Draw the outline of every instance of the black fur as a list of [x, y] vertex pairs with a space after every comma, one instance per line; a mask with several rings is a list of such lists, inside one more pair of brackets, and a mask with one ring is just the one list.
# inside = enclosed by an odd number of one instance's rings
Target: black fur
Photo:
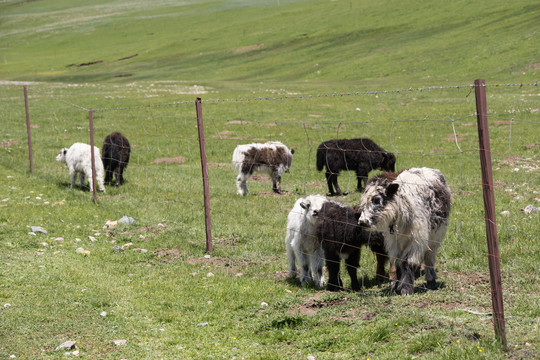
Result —
[[341, 170], [355, 171], [357, 178], [357, 190], [362, 192], [362, 180], [365, 185], [370, 171], [377, 169], [385, 171], [395, 171], [395, 165], [396, 159], [393, 153], [386, 151], [370, 139], [366, 138], [358, 138], [354, 139], [337, 139], [326, 141], [320, 144], [317, 150], [317, 158], [316, 165], [318, 171], [322, 171], [326, 166], [326, 178], [330, 196], [337, 195], [343, 195], [337, 181], [337, 177]]
[[340, 275], [340, 262], [342, 258], [346, 257], [347, 270], [351, 279], [351, 289], [357, 292], [360, 288], [357, 276], [357, 269], [359, 266], [360, 252], [360, 248], [363, 244], [369, 246], [376, 255], [377, 259], [377, 281], [380, 283], [385, 276], [385, 264], [388, 260], [384, 245], [384, 238], [380, 233], [363, 230], [358, 224], [359, 213], [357, 209], [332, 201], [324, 203], [319, 213], [316, 225], [316, 231], [317, 237], [320, 242], [325, 254], [326, 264], [329, 275], [327, 290], [332, 291], [337, 291], [343, 288], [343, 284]]
[[123, 174], [124, 169], [126, 168], [129, 162], [131, 149], [128, 139], [124, 135], [119, 132], [113, 132], [106, 137], [103, 144], [102, 153], [102, 159], [104, 167], [106, 173], [105, 178], [105, 184], [111, 183], [114, 173], [115, 177], [115, 185], [118, 186], [124, 183]]

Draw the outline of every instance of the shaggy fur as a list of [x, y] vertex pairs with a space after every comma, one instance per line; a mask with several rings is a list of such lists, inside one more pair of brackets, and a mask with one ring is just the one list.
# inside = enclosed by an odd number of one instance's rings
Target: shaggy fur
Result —
[[301, 271], [300, 281], [303, 284], [313, 281], [317, 287], [324, 287], [324, 279], [322, 271], [324, 260], [324, 253], [320, 243], [317, 239], [315, 232], [315, 226], [318, 215], [322, 206], [327, 200], [324, 196], [316, 195], [310, 195], [305, 198], [299, 198], [290, 212], [288, 216], [286, 237], [285, 238], [286, 249], [289, 265], [289, 276], [294, 279], [297, 274], [296, 260]]
[[357, 178], [357, 190], [362, 192], [362, 181], [365, 185], [369, 172], [373, 170], [378, 169], [385, 171], [395, 171], [395, 165], [396, 159], [393, 153], [386, 151], [370, 139], [366, 138], [358, 138], [354, 139], [337, 139], [326, 141], [320, 144], [317, 150], [317, 157], [316, 166], [318, 171], [322, 171], [326, 166], [326, 178], [330, 196], [339, 195], [344, 195], [338, 185], [337, 178], [341, 170], [355, 171]]
[[263, 144], [257, 143], [243, 145], [239, 145], [235, 148], [232, 161], [235, 169], [238, 173], [236, 181], [237, 187], [237, 193], [240, 195], [247, 195], [248, 193], [246, 182], [254, 172], [258, 172], [265, 173], [271, 176], [273, 187], [273, 191], [277, 193], [282, 193], [281, 186], [281, 178], [284, 173], [288, 171], [292, 163], [294, 149], [289, 150], [285, 145], [280, 142], [268, 142]]
[[395, 292], [405, 295], [413, 294], [415, 274], [423, 263], [425, 270], [427, 286], [431, 290], [437, 288], [435, 265], [436, 256], [445, 235], [449, 220], [448, 219], [451, 208], [451, 192], [440, 170], [427, 168], [413, 168], [398, 173], [386, 173], [374, 177], [369, 180], [361, 199], [359, 224], [371, 230], [383, 232], [385, 245], [392, 263], [396, 265], [397, 271], [397, 281], [394, 285]]
[[115, 185], [118, 186], [124, 183], [123, 172], [129, 163], [131, 148], [128, 140], [124, 135], [119, 132], [114, 132], [106, 136], [103, 144], [102, 153], [102, 159], [105, 171], [105, 184], [111, 184], [114, 173], [115, 179]]
[[[81, 187], [84, 187], [85, 180], [85, 176], [88, 177], [90, 191], [93, 191], [92, 171], [91, 162], [91, 149], [90, 145], [81, 143], [74, 143], [69, 149], [63, 148], [57, 156], [56, 161], [67, 164], [71, 178], [71, 182], [70, 186], [72, 189], [75, 185], [77, 175], [79, 175]], [[96, 180], [100, 191], [105, 192], [103, 176], [104, 176], [104, 169], [103, 164], [100, 158], [100, 153], [99, 148], [94, 147], [94, 159], [96, 175]]]
[[351, 279], [351, 289], [357, 292], [360, 288], [357, 276], [357, 269], [359, 266], [360, 252], [360, 248], [363, 244], [369, 246], [376, 255], [377, 259], [377, 281], [381, 281], [385, 276], [385, 264], [388, 259], [384, 246], [384, 239], [380, 233], [363, 230], [358, 224], [359, 213], [357, 208], [353, 208], [333, 201], [329, 201], [324, 203], [319, 213], [316, 225], [316, 235], [322, 246], [326, 260], [326, 264], [329, 275], [327, 290], [333, 291], [337, 291], [343, 288], [343, 284], [340, 275], [340, 260], [345, 259], [347, 270]]

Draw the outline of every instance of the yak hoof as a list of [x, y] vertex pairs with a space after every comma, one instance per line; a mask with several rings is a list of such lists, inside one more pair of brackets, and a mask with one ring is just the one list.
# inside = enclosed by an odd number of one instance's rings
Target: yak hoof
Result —
[[426, 285], [427, 289], [431, 290], [435, 290], [438, 289], [438, 283], [434, 280], [430, 280], [432, 281], [428, 281]]

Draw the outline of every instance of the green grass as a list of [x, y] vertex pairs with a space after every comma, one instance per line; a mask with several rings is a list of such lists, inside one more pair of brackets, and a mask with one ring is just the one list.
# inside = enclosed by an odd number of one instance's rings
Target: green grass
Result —
[[[538, 205], [540, 150], [537, 87], [538, 67], [537, 7], [527, 2], [435, 2], [428, 4], [282, 0], [278, 1], [182, 2], [78, 2], [76, 7], [65, 1], [29, 2], [7, 1], [0, 4], [0, 80], [42, 82], [29, 86], [34, 164], [34, 174], [29, 173], [23, 92], [20, 85], [0, 85], [0, 332], [0, 357], [63, 359], [63, 352], [54, 349], [66, 340], [75, 340], [82, 358], [223, 358], [274, 359], [314, 357], [318, 359], [512, 359], [537, 357], [540, 347], [539, 329], [538, 213], [528, 215], [519, 211], [530, 204]], [[284, 241], [287, 214], [299, 195], [327, 192], [323, 174], [315, 171], [315, 149], [321, 141], [337, 137], [367, 136], [397, 155], [399, 169], [414, 166], [438, 167], [444, 172], [453, 193], [451, 223], [436, 264], [442, 287], [436, 291], [422, 292], [422, 277], [413, 296], [401, 297], [390, 294], [388, 285], [373, 287], [375, 257], [363, 250], [359, 272], [365, 284], [360, 293], [329, 293], [288, 280]], [[486, 78], [498, 228], [509, 350], [505, 352], [495, 339], [491, 318], [491, 306], [474, 96], [466, 86], [478, 77]], [[54, 159], [60, 148], [78, 141], [89, 142], [87, 108], [93, 108], [96, 145], [112, 130], [121, 130], [134, 148], [124, 187], [109, 187], [94, 206], [90, 192], [69, 188], [68, 170]], [[269, 179], [263, 176], [248, 180], [249, 197], [237, 197], [230, 157], [236, 144], [277, 139], [296, 149], [292, 170], [283, 177], [284, 196], [273, 196]], [[211, 194], [213, 253], [205, 259], [204, 209], [194, 97], [202, 96]], [[359, 201], [353, 174], [343, 173], [338, 182], [351, 195], [336, 199], [353, 205]], [[448, 85], [447, 89], [313, 97], [307, 96]], [[136, 218], [137, 225], [103, 229], [106, 222], [126, 215]], [[29, 235], [29, 226], [43, 226], [49, 234]], [[127, 346], [112, 345], [115, 339], [127, 339]], [[183, 157], [181, 163], [154, 160]], [[104, 62], [88, 66], [71, 65], [100, 60]], [[81, 247], [91, 252], [87, 257], [75, 251]], [[249, 101], [215, 101], [211, 99], [253, 99]], [[112, 248], [132, 242], [124, 252]], [[492, 86], [498, 83], [526, 84], [520, 86]]]

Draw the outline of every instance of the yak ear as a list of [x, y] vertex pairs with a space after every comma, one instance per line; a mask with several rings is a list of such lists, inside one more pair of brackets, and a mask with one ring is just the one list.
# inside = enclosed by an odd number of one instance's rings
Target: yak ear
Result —
[[303, 209], [308, 210], [310, 206], [310, 202], [308, 201], [304, 202], [301, 202], [300, 205]]
[[62, 150], [63, 155], [66, 155], [68, 150], [69, 149], [65, 148]]
[[293, 154], [295, 153], [295, 149], [293, 148], [290, 149], [292, 155]]
[[385, 194], [388, 199], [392, 198], [397, 192], [399, 188], [399, 184], [395, 183], [390, 183], [386, 189], [386, 194]]

